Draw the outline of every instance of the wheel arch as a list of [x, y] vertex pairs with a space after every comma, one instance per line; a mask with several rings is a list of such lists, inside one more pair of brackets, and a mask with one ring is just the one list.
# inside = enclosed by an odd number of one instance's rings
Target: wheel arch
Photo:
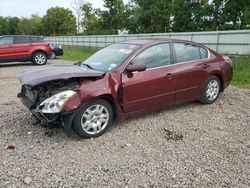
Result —
[[97, 96], [96, 99], [101, 99], [105, 100], [109, 102], [113, 110], [113, 116], [115, 120], [116, 116], [116, 106], [113, 98], [111, 94], [102, 94], [104, 95]]
[[44, 50], [40, 49], [36, 49], [38, 50], [34, 50], [32, 53], [32, 59], [34, 55], [34, 54], [38, 52], [40, 52], [44, 53], [47, 57], [48, 59], [48, 55]]
[[221, 89], [220, 88], [221, 92], [224, 91], [224, 81], [221, 74], [219, 72], [215, 72], [213, 73], [209, 76], [214, 76], [218, 77], [219, 81], [220, 79]]

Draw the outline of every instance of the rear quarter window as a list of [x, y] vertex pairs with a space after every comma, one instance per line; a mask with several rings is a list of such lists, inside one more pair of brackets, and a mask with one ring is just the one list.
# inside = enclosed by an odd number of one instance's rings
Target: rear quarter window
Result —
[[40, 37], [31, 37], [31, 40], [34, 42], [44, 42], [45, 41], [44, 38]]
[[200, 47], [199, 47], [201, 59], [209, 58], [208, 57], [208, 50], [204, 48]]

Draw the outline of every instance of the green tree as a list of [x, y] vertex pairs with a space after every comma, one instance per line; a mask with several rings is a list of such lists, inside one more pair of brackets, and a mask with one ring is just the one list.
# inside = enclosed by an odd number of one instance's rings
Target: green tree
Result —
[[199, 31], [208, 30], [211, 30], [213, 19], [213, 7], [210, 3], [209, 5], [209, 0], [176, 0], [174, 1], [173, 12], [173, 17], [174, 15], [172, 30], [176, 32]]
[[76, 32], [76, 19], [71, 10], [60, 7], [55, 7], [48, 9], [46, 15], [43, 17], [42, 22], [42, 29], [44, 33], [44, 35], [66, 35], [75, 34]]
[[82, 5], [83, 16], [82, 23], [81, 22], [84, 32], [85, 35], [105, 34], [102, 28], [102, 22], [100, 18], [100, 9], [93, 9], [92, 4], [88, 2]]
[[42, 25], [41, 27], [42, 22], [42, 18], [39, 16], [34, 14], [32, 15], [31, 16], [31, 26], [32, 34], [35, 35], [42, 35], [42, 27], [41, 29]]
[[32, 27], [32, 23], [31, 19], [27, 18], [21, 18], [18, 24], [18, 33], [22, 35], [31, 35], [33, 34]]
[[194, 29], [192, 17], [193, 12], [191, 3], [189, 1], [185, 0], [175, 0], [174, 2], [173, 13], [174, 17], [173, 19], [173, 23], [172, 30], [176, 32], [182, 32], [193, 31]]
[[117, 34], [118, 30], [124, 29], [124, 26], [127, 19], [126, 20], [125, 10], [125, 6], [122, 0], [104, 0], [104, 7], [107, 9], [101, 12], [101, 18], [103, 22], [103, 29], [110, 32], [110, 34]]
[[140, 11], [141, 13], [140, 8], [136, 3], [130, 2], [129, 3], [125, 5], [125, 13], [124, 11], [125, 16], [124, 29], [128, 30], [130, 34], [131, 33], [140, 33], [144, 31], [139, 23]]
[[241, 24], [242, 29], [250, 29], [250, 6], [248, 6], [243, 13], [243, 16], [241, 22], [242, 20], [242, 26]]
[[139, 8], [140, 15], [138, 21], [140, 26], [145, 33], [158, 32], [163, 32], [170, 31], [171, 21], [171, 20], [172, 0], [156, 0], [158, 1], [152, 0], [136, 0], [134, 1], [138, 4]]
[[[247, 18], [247, 10], [248, 10], [250, 5], [250, 1], [242, 0], [229, 0], [225, 3], [225, 7], [223, 12], [224, 20], [223, 24], [227, 24], [227, 28], [224, 27], [224, 29], [231, 29], [233, 30], [246, 28], [245, 27], [247, 21], [246, 16]], [[231, 24], [228, 24], [229, 23]]]
[[13, 35], [19, 34], [18, 33], [18, 25], [20, 21], [21, 20], [17, 17], [7, 17], [8, 23], [8, 28], [9, 26], [8, 30], [9, 30], [8, 34]]
[[4, 35], [9, 34], [9, 27], [8, 20], [4, 17], [0, 16], [0, 35]]

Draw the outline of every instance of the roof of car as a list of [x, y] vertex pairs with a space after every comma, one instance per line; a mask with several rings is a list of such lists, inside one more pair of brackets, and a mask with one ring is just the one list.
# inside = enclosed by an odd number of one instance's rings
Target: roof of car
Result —
[[172, 39], [162, 38], [143, 38], [139, 39], [131, 39], [119, 42], [122, 43], [135, 44], [139, 45], [143, 45], [156, 42], [157, 41], [169, 41]]
[[180, 42], [189, 43], [196, 44], [202, 46], [204, 45], [191, 41], [185, 40], [184, 40], [169, 38], [142, 38], [138, 39], [133, 39], [125, 40], [117, 43], [137, 44], [135, 45], [144, 45], [160, 42]]

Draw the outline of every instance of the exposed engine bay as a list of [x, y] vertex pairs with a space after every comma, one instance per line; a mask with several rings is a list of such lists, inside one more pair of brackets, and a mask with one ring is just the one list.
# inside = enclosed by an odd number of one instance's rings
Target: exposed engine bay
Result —
[[66, 90], [73, 89], [78, 85], [79, 81], [79, 79], [73, 78], [72, 79], [64, 80], [48, 81], [50, 82], [43, 83], [34, 87], [32, 87], [25, 85], [22, 86], [22, 89], [20, 94], [18, 94], [18, 97], [24, 97], [29, 100], [29, 101], [31, 105], [27, 106], [30, 110], [34, 109], [45, 100], [55, 94]]
[[[66, 90], [72, 90], [78, 86], [80, 79], [78, 78], [70, 78], [72, 79], [64, 80], [58, 80], [46, 82], [33, 87], [25, 85], [22, 86], [21, 93], [18, 94], [18, 96], [22, 101], [29, 109], [32, 113], [37, 119], [37, 123], [40, 123], [45, 126], [45, 125], [53, 123], [54, 124], [58, 124], [60, 121], [58, 114], [49, 114], [40, 113], [41, 107], [42, 109], [41, 103], [50, 97], [58, 93], [62, 92]], [[40, 120], [42, 119], [46, 120], [44, 121]], [[43, 118], [40, 117], [43, 116]]]

